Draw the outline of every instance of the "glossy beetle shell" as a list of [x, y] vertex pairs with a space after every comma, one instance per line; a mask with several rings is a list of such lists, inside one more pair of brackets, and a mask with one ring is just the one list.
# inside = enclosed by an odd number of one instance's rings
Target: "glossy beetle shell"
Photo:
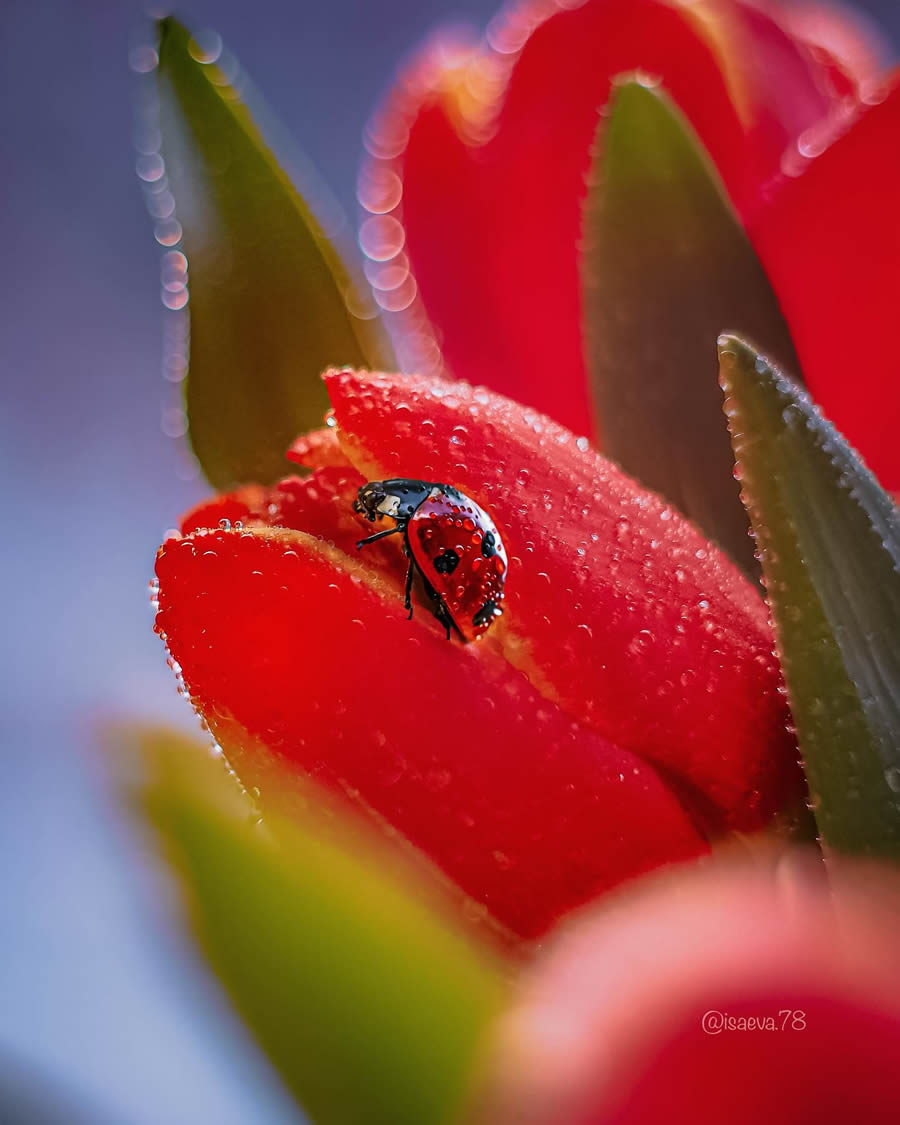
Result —
[[502, 539], [490, 516], [472, 500], [454, 489], [435, 489], [416, 509], [407, 526], [407, 540], [413, 559], [426, 580], [442, 598], [456, 627], [466, 640], [472, 640], [484, 634], [501, 612], [508, 562]]

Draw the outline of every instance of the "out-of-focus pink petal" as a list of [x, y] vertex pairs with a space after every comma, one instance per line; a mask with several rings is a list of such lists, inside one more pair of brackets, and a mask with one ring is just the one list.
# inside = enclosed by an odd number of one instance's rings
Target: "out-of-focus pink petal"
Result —
[[[575, 920], [562, 935], [502, 1028], [492, 1107], [486, 1119], [495, 1125], [630, 1125], [671, 1122], [795, 1125], [798, 1120], [843, 1125], [849, 1115], [882, 1125], [898, 1120], [900, 1101], [892, 1062], [900, 1050], [900, 955], [895, 937], [900, 923], [900, 887], [895, 873], [856, 866], [832, 872], [830, 885], [812, 858], [765, 866], [728, 862], [650, 879]], [[764, 1027], [739, 1029], [739, 1019], [763, 1020]]]

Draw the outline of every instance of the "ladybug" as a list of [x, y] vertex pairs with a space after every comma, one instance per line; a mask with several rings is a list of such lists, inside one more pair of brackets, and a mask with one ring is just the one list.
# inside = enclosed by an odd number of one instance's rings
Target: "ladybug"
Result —
[[474, 501], [449, 485], [402, 478], [366, 483], [358, 491], [353, 510], [373, 522], [387, 516], [395, 521], [395, 526], [358, 541], [357, 548], [397, 533], [403, 535], [403, 551], [409, 560], [404, 605], [412, 618], [412, 586], [415, 573], [420, 573], [434, 614], [449, 636], [453, 628], [464, 642], [480, 638], [500, 614], [508, 562], [502, 539], [490, 516]]

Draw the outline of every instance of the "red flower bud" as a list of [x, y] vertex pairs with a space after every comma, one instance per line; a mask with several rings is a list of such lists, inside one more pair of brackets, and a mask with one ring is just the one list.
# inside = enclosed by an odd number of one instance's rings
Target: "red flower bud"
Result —
[[[688, 523], [550, 420], [481, 389], [420, 379], [336, 372], [327, 376], [345, 467], [334, 440], [320, 435], [301, 455], [326, 464], [307, 479], [290, 478], [270, 489], [249, 487], [199, 508], [184, 521], [185, 538], [165, 543], [156, 562], [160, 586], [157, 626], [182, 672], [193, 703], [224, 740], [246, 732], [245, 753], [276, 754], [362, 806], [427, 854], [461, 889], [510, 931], [530, 937], [544, 931], [558, 915], [624, 878], [706, 850], [704, 832], [760, 827], [797, 788], [799, 777], [763, 603], [732, 565]], [[362, 481], [400, 475], [453, 484], [492, 514], [510, 557], [505, 614], [485, 640], [467, 646], [451, 641], [422, 605], [408, 622], [401, 600], [405, 563], [397, 536], [357, 553], [353, 546], [367, 528], [351, 506]], [[244, 526], [216, 526], [238, 514]]]
[[[437, 34], [405, 69], [369, 129], [359, 197], [375, 213], [364, 222], [364, 248], [378, 231], [378, 270], [408, 272], [405, 290], [422, 300], [397, 306], [383, 293], [385, 308], [401, 308], [409, 370], [438, 371], [442, 356], [450, 371], [513, 396], [583, 433], [594, 432], [584, 360], [579, 263], [584, 199], [592, 142], [614, 78], [636, 70], [658, 79], [697, 132], [756, 246], [783, 308], [810, 390], [889, 489], [900, 485], [900, 466], [892, 436], [900, 420], [900, 398], [884, 384], [882, 330], [897, 302], [896, 263], [900, 236], [895, 203], [900, 170], [895, 143], [898, 94], [865, 112], [887, 94], [876, 82], [882, 50], [851, 18], [827, 7], [719, 0], [593, 0], [573, 5], [520, 0], [505, 7], [482, 42], [472, 43]], [[423, 326], [426, 312], [441, 338], [441, 354]]]

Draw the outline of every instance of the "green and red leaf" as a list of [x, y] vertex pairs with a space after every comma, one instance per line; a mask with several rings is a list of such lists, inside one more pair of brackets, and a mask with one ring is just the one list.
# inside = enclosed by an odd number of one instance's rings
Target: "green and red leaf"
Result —
[[612, 103], [598, 129], [584, 219], [583, 292], [588, 371], [591, 379], [599, 445], [605, 453], [649, 488], [664, 495], [727, 551], [748, 576], [758, 576], [748, 524], [732, 474], [733, 455], [722, 413], [713, 342], [725, 324], [758, 342], [796, 370], [793, 346], [775, 296], [715, 168], [690, 125], [662, 89], [636, 79], [622, 80], [614, 89]]
[[[499, 962], [466, 940], [439, 902], [431, 900], [411, 873], [374, 840], [332, 815], [326, 826], [312, 817], [290, 822], [270, 810], [263, 829], [223, 767], [200, 748], [154, 731], [140, 737], [144, 778], [137, 793], [138, 805], [155, 829], [179, 878], [192, 926], [212, 966], [260, 1044], [303, 1109], [321, 1125], [453, 1125], [475, 1079], [484, 1036], [503, 1003], [506, 991]], [[310, 801], [315, 801], [314, 786], [306, 785]]]
[[775, 618], [781, 660], [820, 832], [829, 849], [852, 853], [900, 857], [900, 565], [900, 514], [895, 504], [836, 429], [818, 411], [808, 396], [742, 340], [724, 336], [720, 342], [721, 376], [743, 494], [759, 545], [769, 601]]
[[339, 232], [325, 230], [274, 155], [233, 83], [233, 71], [205, 53], [182, 24], [170, 17], [160, 22], [159, 68], [162, 134], [166, 173], [174, 192], [189, 270], [190, 360], [185, 392], [190, 444], [210, 484], [224, 489], [246, 481], [272, 482], [284, 474], [284, 451], [298, 432], [319, 426], [328, 403], [319, 379], [322, 369], [337, 362], [379, 366], [391, 362], [391, 352], [366, 285], [355, 276]]

